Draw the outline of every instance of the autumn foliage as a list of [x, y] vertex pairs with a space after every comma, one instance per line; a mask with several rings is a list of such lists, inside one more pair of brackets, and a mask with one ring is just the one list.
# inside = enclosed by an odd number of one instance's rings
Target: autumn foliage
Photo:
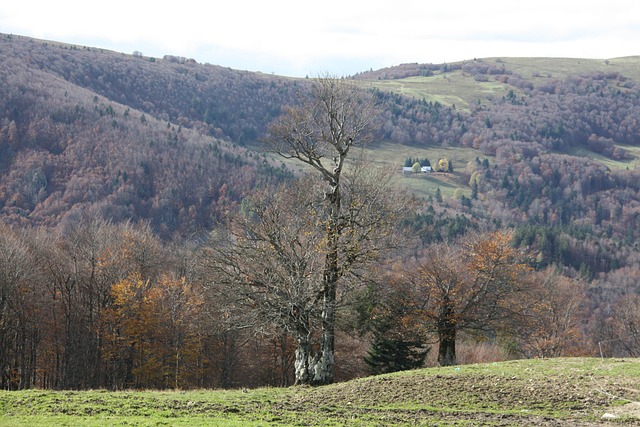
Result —
[[411, 284], [415, 302], [410, 321], [428, 335], [435, 334], [439, 346], [438, 360], [441, 365], [456, 364], [455, 345], [461, 331], [480, 336], [492, 334], [505, 329], [528, 309], [526, 274], [529, 269], [522, 256], [511, 244], [511, 234], [500, 231], [489, 233], [469, 235], [454, 242], [431, 245], [412, 263], [408, 265], [397, 279]]
[[111, 289], [112, 306], [105, 310], [103, 327], [106, 343], [104, 353], [109, 365], [124, 367], [125, 377], [120, 379], [122, 385], [131, 384], [135, 387], [172, 388], [181, 388], [202, 382], [204, 359], [202, 344], [205, 331], [199, 330], [202, 326], [200, 318], [203, 314], [203, 302], [202, 294], [194, 284], [188, 284], [184, 278], [176, 279], [162, 278], [153, 286], [138, 274], [134, 275], [114, 284]]
[[[279, 362], [289, 360], [291, 352], [286, 340], [276, 348], [271, 338], [225, 328], [223, 319], [211, 316], [223, 308], [220, 299], [206, 297], [195, 269], [196, 247], [184, 241], [180, 246], [165, 244], [145, 226], [128, 224], [115, 225], [98, 219], [86, 218], [58, 232], [43, 230], [16, 230], [0, 225], [0, 338], [0, 385], [5, 389], [40, 387], [47, 388], [189, 388], [268, 384], [281, 385], [288, 365]], [[244, 357], [243, 349], [254, 347], [253, 358]], [[253, 367], [251, 376], [246, 375], [249, 366]]]

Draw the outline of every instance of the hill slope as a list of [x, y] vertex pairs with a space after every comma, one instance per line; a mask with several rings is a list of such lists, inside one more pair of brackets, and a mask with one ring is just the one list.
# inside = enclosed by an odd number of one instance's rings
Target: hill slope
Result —
[[[272, 167], [266, 159], [253, 155], [230, 141], [213, 137], [207, 124], [185, 118], [193, 109], [181, 106], [166, 88], [180, 82], [175, 63], [156, 64], [155, 71], [146, 69], [155, 65], [146, 60], [88, 48], [83, 49], [12, 36], [2, 36], [0, 42], [3, 59], [0, 69], [0, 212], [5, 223], [25, 225], [56, 225], [83, 212], [92, 211], [117, 222], [125, 220], [149, 220], [157, 231], [168, 237], [177, 232], [183, 235], [208, 229], [217, 216], [260, 183], [276, 180], [283, 172]], [[168, 82], [167, 72], [177, 77]], [[189, 96], [200, 92], [195, 87]]]
[[382, 90], [390, 91], [449, 105], [454, 105], [466, 109], [471, 105], [478, 102], [485, 102], [507, 96], [510, 90], [520, 95], [526, 87], [542, 87], [577, 76], [624, 76], [619, 86], [624, 87], [640, 83], [640, 56], [604, 60], [565, 58], [484, 58], [448, 64], [408, 64], [357, 74], [354, 78], [359, 81], [369, 82]]
[[[533, 58], [489, 58], [450, 64], [410, 64], [353, 76], [355, 82], [374, 89], [382, 107], [379, 141], [369, 152], [373, 162], [399, 168], [406, 157], [426, 157], [433, 163], [446, 156], [454, 167], [453, 174], [401, 178], [427, 200], [441, 190], [445, 197], [415, 221], [415, 233], [426, 242], [454, 236], [475, 224], [518, 228], [518, 242], [538, 254], [540, 268], [555, 263], [589, 277], [640, 264], [640, 169], [640, 101], [638, 56], [605, 61]], [[306, 89], [308, 81], [232, 70], [175, 57], [149, 58], [2, 34], [0, 76], [0, 212], [7, 223], [55, 225], [89, 208], [114, 221], [146, 219], [167, 238], [177, 232], [183, 235], [207, 229], [228, 204], [236, 203], [256, 185], [280, 179], [286, 173], [275, 163], [240, 146], [255, 146], [283, 105], [294, 102]]]
[[[602, 63], [583, 60], [482, 59], [455, 64], [402, 66], [384, 72], [403, 79], [383, 80], [381, 72], [353, 76], [353, 81], [373, 90], [381, 106], [378, 140], [367, 152], [372, 164], [397, 168], [397, 176], [424, 199], [408, 209], [415, 215], [406, 223], [423, 245], [456, 237], [473, 228], [514, 230], [514, 243], [531, 253], [531, 266], [540, 270], [555, 265], [568, 276], [584, 278], [580, 295], [586, 295], [577, 317], [587, 339], [580, 343], [585, 354], [603, 342], [608, 355], [637, 355], [640, 351], [640, 334], [637, 329], [640, 267], [640, 120], [640, 96], [635, 57]], [[58, 227], [61, 235], [87, 213], [118, 223], [148, 221], [153, 231], [168, 240], [204, 233], [254, 189], [291, 176], [281, 163], [246, 147], [259, 147], [259, 140], [282, 106], [305, 96], [308, 81], [236, 71], [175, 57], [151, 58], [0, 34], [0, 214], [8, 235], [19, 234], [20, 227]], [[400, 167], [409, 158], [452, 165], [452, 169], [432, 174], [402, 175]], [[92, 322], [93, 292], [77, 291], [78, 305], [87, 308], [86, 322]], [[60, 301], [55, 293], [47, 295], [44, 313]], [[34, 312], [17, 301], [10, 304], [28, 317]], [[89, 326], [78, 337], [98, 337]], [[33, 281], [33, 292], [45, 292], [39, 281]], [[402, 84], [402, 93], [389, 84]], [[37, 318], [29, 318], [36, 327], [41, 326]], [[82, 325], [69, 319], [67, 325]]]
[[[633, 265], [639, 257], [636, 246], [640, 203], [638, 182], [640, 137], [640, 97], [637, 67], [640, 57], [604, 61], [533, 58], [482, 59], [451, 64], [409, 64], [354, 76], [361, 85], [377, 88], [385, 100], [396, 100], [382, 129], [390, 129], [385, 135], [388, 139], [415, 148], [416, 157], [427, 157], [434, 163], [446, 149], [454, 161], [457, 183], [424, 177], [411, 180], [411, 186], [430, 195], [434, 197], [437, 186], [451, 195], [458, 194], [447, 204], [472, 218], [520, 228], [524, 234], [521, 242], [538, 253], [543, 265], [556, 263], [586, 272], [588, 277], [626, 265]], [[422, 234], [431, 235], [437, 230], [431, 229]], [[464, 150], [476, 150], [476, 160], [470, 152]], [[550, 243], [545, 234], [555, 236]], [[392, 126], [404, 122], [407, 126]]]
[[[378, 164], [399, 167], [406, 157], [449, 158], [454, 166], [454, 177], [433, 175], [403, 181], [427, 199], [441, 190], [446, 200], [435, 211], [416, 222], [416, 232], [426, 241], [456, 236], [474, 223], [490, 223], [522, 228], [521, 243], [534, 248], [544, 265], [558, 263], [591, 276], [636, 263], [640, 258], [635, 242], [640, 238], [640, 120], [640, 92], [638, 88], [638, 57], [602, 61], [534, 58], [483, 59], [452, 64], [411, 64], [353, 76], [355, 82], [374, 89], [383, 108], [379, 124], [381, 143], [373, 146], [369, 156]], [[147, 219], [164, 237], [206, 230], [225, 208], [262, 182], [272, 182], [285, 173], [278, 165], [237, 145], [254, 146], [283, 105], [294, 102], [306, 89], [308, 81], [232, 70], [175, 57], [149, 58], [2, 34], [0, 78], [0, 213], [7, 223], [55, 225], [81, 211], [93, 210], [114, 221]]]

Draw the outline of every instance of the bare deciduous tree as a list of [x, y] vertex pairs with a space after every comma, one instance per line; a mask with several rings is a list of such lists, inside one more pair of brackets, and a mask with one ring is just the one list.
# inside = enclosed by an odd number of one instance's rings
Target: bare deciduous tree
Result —
[[585, 284], [581, 281], [561, 275], [556, 269], [550, 267], [543, 271], [532, 274], [528, 283], [529, 308], [523, 320], [512, 328], [513, 333], [519, 335], [521, 351], [528, 357], [536, 356], [541, 358], [574, 355], [584, 350], [583, 346], [584, 340], [583, 332], [580, 327], [581, 320], [584, 316], [584, 311], [586, 300]]
[[309, 364], [315, 320], [319, 315], [317, 302], [322, 296], [321, 282], [317, 280], [322, 268], [322, 259], [319, 253], [322, 249], [322, 235], [317, 232], [318, 213], [309, 197], [308, 181], [295, 183], [286, 190], [274, 193], [267, 191], [258, 193], [244, 203], [243, 209], [233, 219], [227, 229], [218, 229], [204, 253], [204, 263], [210, 291], [225, 302], [225, 311], [220, 317], [230, 320], [233, 328], [251, 328], [260, 333], [287, 333], [294, 337], [297, 345], [295, 369], [297, 383], [309, 382]]
[[30, 283], [34, 277], [34, 273], [29, 257], [27, 247], [19, 236], [4, 224], [0, 224], [0, 387], [4, 389], [29, 388], [32, 374], [35, 370], [35, 357], [31, 348], [35, 348], [35, 337], [37, 337], [37, 321], [32, 317], [37, 317], [36, 309], [31, 305], [36, 301], [29, 301], [33, 294]]
[[345, 204], [343, 199], [345, 163], [353, 148], [370, 142], [372, 124], [377, 114], [375, 99], [371, 93], [364, 91], [347, 81], [325, 76], [314, 80], [312, 94], [299, 105], [286, 108], [283, 114], [271, 124], [267, 142], [273, 152], [285, 158], [296, 160], [310, 166], [328, 187], [324, 192], [324, 208], [325, 248], [321, 293], [322, 307], [322, 337], [319, 352], [313, 362], [313, 374], [312, 383], [325, 384], [333, 381], [336, 304], [339, 280], [346, 273], [344, 261], [349, 262], [349, 255], [344, 253], [343, 241], [358, 225], [350, 221], [345, 214], [351, 208]]
[[[326, 350], [322, 345], [326, 337], [326, 258], [331, 248], [327, 234], [327, 215], [319, 183], [309, 175], [275, 192], [264, 190], [245, 200], [241, 209], [232, 219], [228, 227], [218, 230], [203, 252], [204, 275], [212, 296], [224, 302], [224, 310], [217, 317], [230, 319], [230, 327], [251, 328], [260, 333], [289, 334], [296, 342], [295, 363], [295, 380], [297, 384], [316, 384], [327, 374], [322, 371], [322, 356]], [[383, 171], [372, 171], [355, 165], [345, 174], [343, 202], [345, 206], [340, 219], [352, 225], [341, 230], [336, 263], [339, 267], [340, 291], [334, 290], [331, 309], [338, 310], [352, 289], [362, 284], [362, 276], [368, 273], [362, 267], [383, 256], [396, 241], [393, 228], [406, 208], [403, 202], [391, 203], [390, 196], [402, 197], [404, 193], [390, 191], [391, 176]]]

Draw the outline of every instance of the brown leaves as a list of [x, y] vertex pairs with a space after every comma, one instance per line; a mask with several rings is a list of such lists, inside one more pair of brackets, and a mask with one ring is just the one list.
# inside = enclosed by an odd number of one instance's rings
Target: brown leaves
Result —
[[550, 268], [544, 271], [533, 273], [528, 282], [529, 287], [527, 295], [530, 300], [526, 316], [521, 318], [521, 322], [512, 328], [513, 334], [519, 338], [522, 351], [528, 356], [545, 357], [574, 356], [585, 352], [580, 324], [583, 315], [585, 299], [585, 285], [582, 281], [563, 276], [556, 270]]
[[203, 296], [198, 287], [182, 278], [176, 279], [164, 276], [157, 283], [142, 279], [140, 275], [135, 274], [112, 286], [113, 305], [104, 311], [104, 327], [107, 343], [104, 350], [112, 361], [119, 360], [131, 367], [133, 374], [132, 382], [137, 386], [178, 387], [192, 383], [191, 375], [197, 375], [197, 365], [202, 349], [201, 337], [204, 333], [200, 329], [204, 306]]
[[504, 319], [521, 311], [524, 307], [513, 303], [515, 296], [524, 290], [523, 274], [530, 270], [522, 260], [521, 254], [511, 246], [511, 234], [499, 231], [470, 235], [455, 242], [435, 244], [426, 249], [422, 256], [415, 264], [407, 265], [405, 271], [405, 277], [414, 284], [414, 291], [422, 306], [420, 315], [433, 331], [436, 324], [446, 311], [448, 322], [460, 330], [487, 330], [498, 327]]

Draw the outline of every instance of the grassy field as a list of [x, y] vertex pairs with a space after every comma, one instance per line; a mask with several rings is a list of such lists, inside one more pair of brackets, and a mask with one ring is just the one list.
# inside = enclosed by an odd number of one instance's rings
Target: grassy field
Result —
[[402, 94], [420, 99], [424, 99], [428, 102], [438, 102], [444, 105], [454, 106], [461, 110], [468, 110], [471, 103], [490, 98], [498, 99], [506, 95], [511, 88], [506, 85], [494, 81], [484, 82], [478, 82], [459, 71], [455, 71], [428, 77], [412, 77], [401, 79], [372, 81], [371, 85], [381, 90]]
[[640, 147], [630, 146], [626, 146], [620, 145], [634, 158], [625, 160], [614, 160], [597, 153], [588, 150], [582, 147], [571, 150], [569, 154], [580, 157], [585, 157], [595, 161], [598, 161], [612, 170], [619, 169], [628, 169], [632, 170], [640, 167]]
[[[372, 80], [362, 81], [361, 85], [377, 87], [382, 90], [389, 91], [450, 106], [455, 105], [457, 109], [468, 110], [471, 104], [485, 101], [489, 99], [499, 99], [512, 89], [519, 97], [525, 93], [511, 85], [497, 81], [493, 76], [486, 82], [477, 82], [473, 76], [460, 70], [446, 72], [435, 72], [433, 76], [423, 77], [414, 77], [392, 80]], [[599, 72], [617, 72], [640, 84], [640, 56], [608, 59], [607, 60], [597, 59], [555, 58], [483, 58], [481, 61], [509, 71], [537, 85], [553, 79], [563, 79], [569, 76]]]
[[533, 78], [534, 82], [548, 78], [563, 79], [571, 75], [582, 74], [586, 74], [598, 72], [617, 72], [633, 80], [637, 83], [640, 83], [640, 56], [627, 57], [607, 59], [555, 58], [542, 57], [538, 58], [491, 58], [486, 61], [495, 63], [502, 64], [508, 69], [527, 79]]
[[[468, 173], [466, 169], [468, 162], [475, 162], [476, 158], [481, 161], [487, 158], [491, 164], [494, 161], [492, 157], [483, 155], [479, 150], [463, 147], [423, 147], [409, 146], [385, 142], [379, 142], [368, 147], [361, 153], [354, 152], [354, 157], [360, 154], [364, 155], [367, 162], [376, 167], [391, 168], [397, 171], [398, 184], [407, 188], [416, 196], [426, 198], [434, 196], [439, 188], [443, 197], [454, 197], [455, 190], [461, 190], [464, 195], [469, 197], [471, 192]], [[631, 160], [616, 161], [582, 147], [572, 150], [568, 154], [579, 157], [588, 158], [603, 164], [612, 170], [621, 169], [635, 169], [640, 168], [640, 147], [628, 146], [621, 146], [633, 156]], [[403, 174], [402, 169], [405, 159], [410, 158], [428, 158], [433, 165], [441, 158], [449, 159], [453, 162], [454, 173]], [[272, 155], [268, 155], [275, 159], [276, 164], [281, 161], [294, 172], [300, 172], [311, 171], [310, 167], [293, 160], [282, 160]]]
[[252, 390], [220, 391], [201, 390], [193, 391], [41, 391], [0, 392], [0, 425], [5, 427], [20, 426], [256, 426], [394, 426], [417, 425], [440, 426], [587, 426], [610, 425], [640, 425], [640, 359], [561, 358], [557, 359], [510, 361], [497, 363], [425, 369], [367, 378], [316, 388], [269, 388]]
[[[464, 174], [467, 164], [478, 158], [482, 160], [486, 157], [479, 150], [461, 147], [415, 147], [389, 143], [379, 143], [367, 148], [364, 154], [367, 162], [378, 167], [390, 167], [398, 171], [398, 183], [408, 188], [415, 194], [422, 197], [435, 196], [438, 187], [444, 197], [452, 197], [456, 189], [462, 189], [463, 194], [469, 195], [471, 190], [468, 182], [469, 178]], [[453, 161], [454, 173], [403, 174], [401, 170], [405, 159], [410, 158], [428, 158], [432, 165], [442, 158], [446, 158]]]

